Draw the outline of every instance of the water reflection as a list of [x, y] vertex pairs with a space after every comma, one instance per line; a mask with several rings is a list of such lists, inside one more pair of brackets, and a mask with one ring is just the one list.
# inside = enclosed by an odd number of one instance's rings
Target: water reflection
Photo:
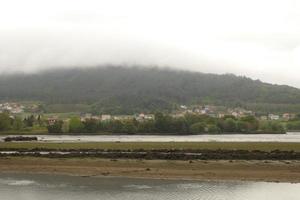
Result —
[[155, 180], [139, 179], [117, 178], [102, 178], [80, 177], [49, 175], [2, 174], [1, 174], [0, 175], [0, 189], [1, 199], [6, 200], [49, 200], [65, 200], [69, 199], [76, 200], [121, 200], [157, 200], [161, 199], [166, 200], [174, 200], [181, 199], [190, 200], [194, 199], [205, 200], [264, 200], [268, 199], [277, 200], [300, 200], [300, 184], [278, 183], [248, 182], [210, 182], [188, 181]]

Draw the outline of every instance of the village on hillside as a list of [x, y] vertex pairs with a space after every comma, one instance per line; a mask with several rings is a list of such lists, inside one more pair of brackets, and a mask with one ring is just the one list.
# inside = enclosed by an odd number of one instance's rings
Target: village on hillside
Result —
[[[224, 108], [220, 110], [218, 106], [210, 105], [197, 105], [192, 106], [180, 105], [178, 109], [170, 113], [171, 117], [177, 118], [182, 117], [187, 114], [206, 115], [215, 118], [222, 118], [229, 115], [234, 117], [239, 118], [247, 116], [254, 116], [258, 119], [263, 120], [283, 120], [287, 121], [295, 118], [296, 114], [294, 113], [288, 113], [278, 114], [270, 113], [267, 115], [257, 116], [253, 111], [240, 108]], [[125, 120], [134, 119], [138, 121], [153, 120], [154, 118], [154, 113], [140, 113], [132, 115], [116, 115], [106, 114], [96, 115], [89, 113], [79, 113], [81, 121], [85, 121], [91, 119], [102, 121], [115, 120]], [[40, 113], [37, 109], [39, 105], [37, 104], [27, 104], [25, 105], [21, 103], [11, 102], [0, 103], [0, 113], [4, 112], [8, 112], [12, 117], [26, 113], [26, 114], [42, 115], [46, 113]], [[46, 119], [49, 124], [53, 124], [57, 119], [66, 118], [62, 120], [67, 120], [68, 117], [60, 117], [59, 114], [53, 113], [48, 113]], [[21, 116], [27, 116], [23, 115]]]

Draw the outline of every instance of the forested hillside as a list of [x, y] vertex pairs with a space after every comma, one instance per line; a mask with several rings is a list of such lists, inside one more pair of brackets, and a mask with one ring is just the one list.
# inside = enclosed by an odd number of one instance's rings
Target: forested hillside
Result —
[[132, 113], [141, 111], [168, 110], [179, 104], [212, 103], [221, 105], [242, 106], [246, 106], [252, 108], [269, 109], [296, 109], [300, 108], [300, 90], [292, 87], [275, 85], [264, 83], [258, 80], [254, 80], [229, 74], [223, 75], [206, 74], [202, 73], [152, 68], [100, 67], [96, 68], [76, 69], [65, 69], [45, 71], [34, 74], [1, 75], [0, 80], [0, 101], [7, 100], [37, 100], [42, 101], [48, 104], [87, 104], [96, 112], [125, 113]]

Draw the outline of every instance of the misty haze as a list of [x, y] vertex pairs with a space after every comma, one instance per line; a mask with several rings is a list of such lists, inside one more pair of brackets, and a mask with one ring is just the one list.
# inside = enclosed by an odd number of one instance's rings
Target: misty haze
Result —
[[293, 0], [256, 0], [252, 1], [236, 0], [189, 1], [177, 0], [150, 1], [140, 0], [81, 0], [73, 1], [63, 0], [25, 1], [11, 0], [1, 2], [0, 11], [0, 193], [3, 200], [28, 199], [32, 200], [65, 199], [91, 200], [96, 199], [182, 199], [295, 200], [300, 198], [300, 81], [298, 75], [300, 63], [300, 2]]

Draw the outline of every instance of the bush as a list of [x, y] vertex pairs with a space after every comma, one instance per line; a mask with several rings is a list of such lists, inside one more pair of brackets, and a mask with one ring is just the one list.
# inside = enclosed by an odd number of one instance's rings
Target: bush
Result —
[[237, 131], [237, 127], [236, 122], [235, 120], [231, 118], [227, 118], [223, 123], [223, 128], [225, 132], [233, 132]]
[[47, 126], [48, 132], [49, 133], [62, 133], [62, 128], [63, 122], [60, 120], [56, 121], [55, 120], [54, 124], [49, 125]]
[[91, 119], [86, 120], [84, 123], [83, 121], [84, 128], [84, 132], [91, 133], [96, 133], [98, 131], [99, 127], [99, 122], [97, 120]]
[[133, 134], [137, 133], [137, 128], [133, 122], [134, 121], [125, 121], [123, 125], [123, 132], [129, 134]]
[[199, 123], [195, 123], [190, 126], [190, 132], [194, 134], [198, 134], [206, 132], [205, 131], [205, 124], [201, 122], [197, 122]]
[[5, 131], [10, 129], [11, 127], [11, 120], [8, 114], [6, 113], [0, 113], [0, 131]]
[[155, 132], [155, 125], [153, 120], [148, 120], [150, 121], [139, 122], [138, 125], [138, 132], [145, 133], [151, 133]]
[[16, 117], [13, 122], [13, 130], [21, 130], [23, 127], [23, 122], [21, 118], [17, 117]]
[[260, 130], [267, 132], [283, 133], [285, 132], [285, 130], [283, 126], [280, 122], [272, 121], [265, 121], [260, 123]]
[[236, 124], [236, 130], [239, 132], [244, 132], [248, 131], [248, 123], [243, 121], [237, 121]]
[[80, 133], [84, 131], [84, 125], [81, 121], [80, 118], [76, 117], [72, 117], [74, 118], [71, 118], [69, 126], [69, 132], [72, 133]]
[[290, 121], [292, 122], [288, 122], [286, 126], [288, 130], [300, 130], [300, 121]]
[[208, 133], [213, 134], [217, 134], [221, 132], [220, 128], [218, 126], [214, 125], [208, 125]]

